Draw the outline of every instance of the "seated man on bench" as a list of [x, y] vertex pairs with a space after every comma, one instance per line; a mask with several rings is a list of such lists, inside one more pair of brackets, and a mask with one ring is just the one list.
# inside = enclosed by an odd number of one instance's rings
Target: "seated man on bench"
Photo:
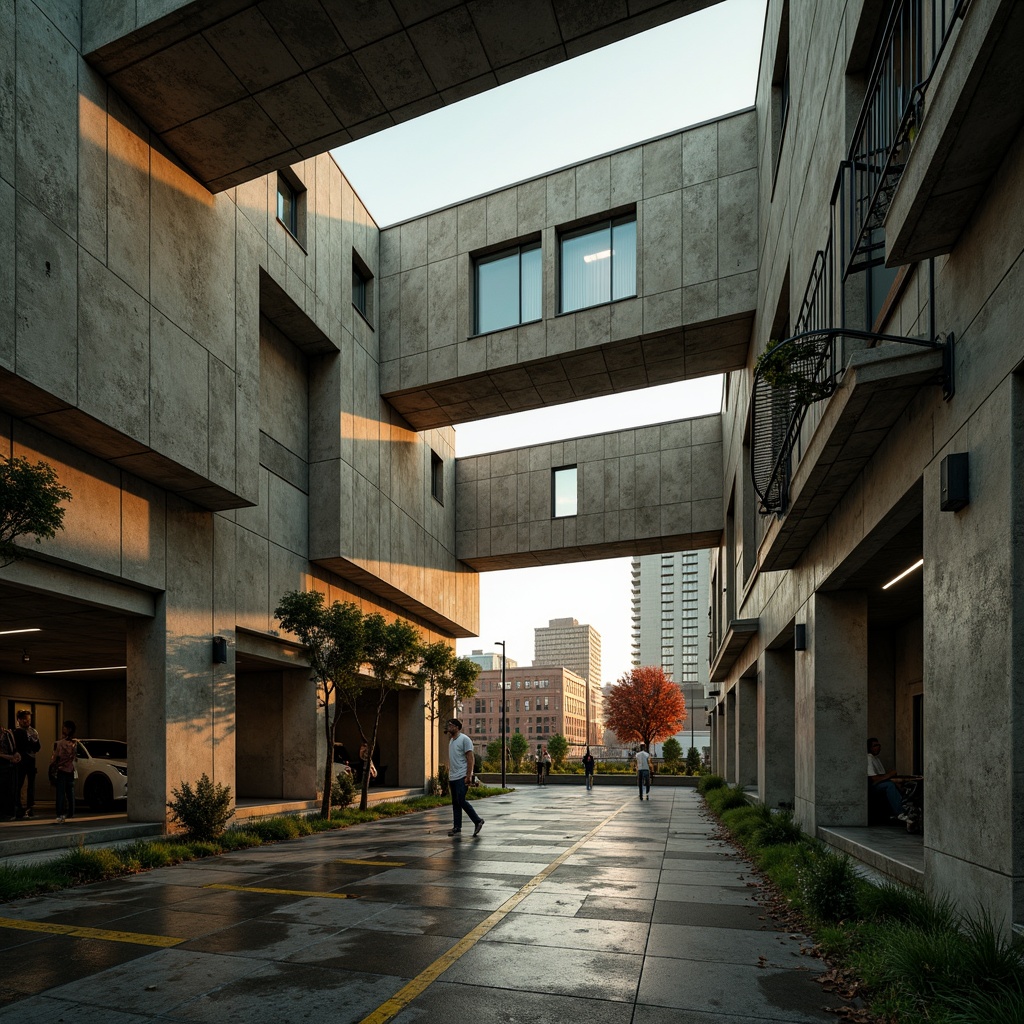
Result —
[[879, 757], [881, 749], [880, 741], [874, 736], [867, 740], [867, 769], [869, 788], [869, 818], [876, 816], [871, 813], [877, 807], [877, 817], [889, 820], [906, 820], [903, 810], [903, 794], [897, 778], [899, 774], [894, 770], [887, 771]]

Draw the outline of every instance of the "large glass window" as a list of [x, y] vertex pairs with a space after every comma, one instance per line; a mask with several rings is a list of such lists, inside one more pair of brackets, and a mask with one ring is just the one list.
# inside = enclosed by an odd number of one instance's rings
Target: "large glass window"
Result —
[[541, 319], [542, 267], [542, 254], [540, 243], [536, 242], [476, 260], [476, 307], [475, 332], [481, 334]]
[[552, 472], [553, 518], [559, 518], [577, 515], [577, 466], [556, 468]]
[[561, 312], [568, 312], [636, 295], [636, 226], [635, 213], [564, 234], [561, 238]]

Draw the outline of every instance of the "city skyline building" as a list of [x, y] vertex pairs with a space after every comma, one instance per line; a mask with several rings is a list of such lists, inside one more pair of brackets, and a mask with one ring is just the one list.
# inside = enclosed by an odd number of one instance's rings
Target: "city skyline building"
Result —
[[710, 745], [710, 731], [706, 723], [705, 709], [709, 685], [708, 632], [710, 597], [710, 551], [706, 550], [670, 552], [633, 557], [631, 565], [632, 637], [632, 662], [634, 666], [658, 666], [680, 687], [686, 703], [687, 721], [675, 737], [686, 751], [691, 745], [701, 750]]
[[[465, 656], [471, 661], [480, 666], [482, 670], [486, 671], [493, 670], [501, 670], [502, 654], [499, 652], [486, 652], [482, 649], [473, 649], [471, 654]], [[515, 659], [505, 656], [505, 663], [506, 669], [518, 667], [518, 663]]]

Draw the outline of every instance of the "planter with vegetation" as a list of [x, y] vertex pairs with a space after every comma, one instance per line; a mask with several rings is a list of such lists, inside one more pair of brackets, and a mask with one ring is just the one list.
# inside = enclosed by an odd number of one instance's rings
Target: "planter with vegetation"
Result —
[[858, 876], [850, 858], [803, 834], [790, 813], [752, 805], [740, 789], [728, 787], [720, 776], [707, 776], [697, 785], [707, 804], [758, 869], [776, 898], [772, 910], [782, 915], [788, 925], [810, 934], [831, 968], [821, 980], [865, 1000], [878, 1024], [1020, 1024], [1024, 1019], [1024, 940], [1013, 938], [983, 912], [964, 915], [955, 910], [952, 903], [891, 882], [875, 885]]
[[[225, 788], [201, 780], [194, 789], [176, 790], [172, 817], [180, 823], [190, 822], [184, 834], [151, 841], [142, 840], [107, 848], [74, 847], [60, 857], [45, 863], [22, 867], [0, 862], [0, 901], [8, 901], [90, 883], [278, 841], [282, 841], [448, 805], [449, 798], [430, 796], [378, 804], [367, 810], [335, 809], [327, 819], [316, 814], [250, 819], [226, 829], [223, 800]], [[473, 801], [510, 792], [497, 787], [473, 787], [468, 794]], [[349, 782], [335, 787], [334, 801], [343, 799], [346, 788], [350, 802], [356, 795], [350, 776], [343, 776]]]
[[818, 380], [808, 373], [807, 366], [813, 367], [812, 373], [818, 369], [821, 354], [819, 344], [813, 336], [794, 341], [783, 339], [772, 339], [757, 361], [754, 373], [775, 391], [789, 392], [797, 403], [806, 404], [826, 398], [834, 392], [834, 382], [830, 379]]

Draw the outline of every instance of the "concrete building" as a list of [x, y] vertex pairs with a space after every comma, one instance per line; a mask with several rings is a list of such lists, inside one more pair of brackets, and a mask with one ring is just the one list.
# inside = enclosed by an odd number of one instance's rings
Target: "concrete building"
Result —
[[574, 618], [550, 619], [547, 627], [534, 627], [535, 641], [534, 666], [549, 665], [565, 667], [586, 682], [585, 695], [586, 705], [584, 713], [588, 728], [584, 730], [582, 743], [594, 746], [601, 745], [603, 734], [603, 698], [601, 686], [601, 637], [597, 630], [587, 624], [581, 624]]
[[[535, 756], [552, 735], [562, 733], [570, 743], [570, 757], [578, 757], [587, 743], [587, 683], [577, 673], [560, 666], [533, 665], [529, 667], [506, 668], [506, 737], [520, 732], [530, 743], [530, 757]], [[483, 757], [488, 742], [501, 738], [501, 669], [483, 671], [478, 678], [476, 696], [465, 703], [463, 713], [464, 726], [478, 753]]]
[[[866, 825], [865, 736], [880, 736], [888, 763], [926, 778], [921, 872], [874, 860], [1008, 923], [1024, 924], [1024, 781], [1019, 542], [1024, 529], [1021, 301], [1024, 291], [1023, 5], [1013, 0], [769, 0], [755, 106], [379, 230], [326, 149], [707, 4], [699, 0], [621, 7], [537, 2], [527, 23], [514, 5], [311, 4], [298, 19], [289, 0], [86, 4], [5, 0], [0, 15], [0, 421], [6, 452], [49, 461], [74, 494], [63, 533], [0, 572], [0, 627], [42, 630], [0, 650], [3, 708], [34, 704], [40, 721], [77, 717], [81, 730], [129, 739], [131, 817], [163, 821], [171, 788], [203, 771], [252, 797], [309, 799], [317, 788], [316, 702], [296, 645], [277, 631], [272, 613], [282, 592], [308, 587], [413, 621], [430, 640], [477, 634], [478, 571], [716, 547], [712, 581], [713, 748], [717, 768], [770, 804], [793, 804], [804, 827], [833, 842]], [[453, 423], [721, 372], [727, 374], [722, 413], [455, 459]], [[419, 694], [403, 692], [387, 706], [381, 754], [400, 784], [423, 785], [430, 743]]]
[[[498, 652], [485, 652], [481, 649], [474, 649], [467, 657], [476, 664], [480, 665], [481, 669], [487, 671], [496, 669], [500, 670], [502, 662], [502, 655]], [[505, 658], [505, 664], [507, 669], [514, 668], [519, 664], [513, 658]]]
[[705, 706], [709, 687], [708, 634], [710, 591], [710, 551], [686, 551], [634, 557], [631, 564], [632, 636], [632, 662], [634, 666], [659, 666], [682, 690], [686, 704], [688, 719], [683, 730], [675, 737], [686, 751], [694, 744], [700, 751], [710, 743]]

